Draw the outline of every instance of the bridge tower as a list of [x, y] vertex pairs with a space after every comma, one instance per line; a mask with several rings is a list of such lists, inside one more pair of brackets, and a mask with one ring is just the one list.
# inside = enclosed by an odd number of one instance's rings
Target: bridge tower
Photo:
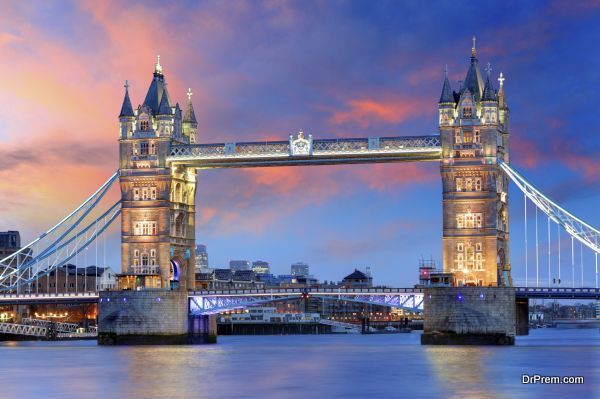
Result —
[[168, 165], [167, 158], [172, 145], [194, 143], [197, 124], [189, 91], [186, 111], [184, 116], [177, 102], [174, 106], [169, 95], [163, 69], [158, 55], [152, 79], [143, 104], [133, 109], [128, 92], [129, 84], [125, 84], [125, 95], [119, 116], [120, 128], [120, 182], [122, 206], [121, 241], [121, 273], [119, 280], [119, 289], [161, 288], [166, 289], [193, 289], [194, 280], [195, 238], [195, 198], [196, 178], [195, 169]]
[[508, 178], [498, 164], [499, 159], [508, 162], [509, 152], [509, 113], [504, 93], [502, 73], [499, 79], [499, 91], [495, 90], [492, 81], [490, 64], [486, 69], [485, 83], [479, 68], [474, 37], [469, 69], [458, 91], [452, 91], [446, 68], [443, 87], [439, 102], [439, 124], [442, 152], [440, 167], [443, 186], [443, 271], [454, 273], [457, 284], [471, 284], [487, 286], [511, 286], [509, 253], [508, 208]]

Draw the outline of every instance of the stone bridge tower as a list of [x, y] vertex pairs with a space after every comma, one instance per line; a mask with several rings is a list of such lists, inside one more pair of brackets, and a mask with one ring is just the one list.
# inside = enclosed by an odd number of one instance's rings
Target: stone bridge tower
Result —
[[511, 286], [509, 254], [508, 207], [508, 178], [501, 170], [498, 160], [508, 161], [509, 151], [509, 113], [504, 94], [502, 73], [499, 79], [499, 91], [495, 90], [492, 82], [490, 65], [486, 69], [487, 75], [484, 83], [479, 67], [474, 38], [469, 68], [458, 92], [452, 90], [446, 71], [439, 106], [439, 123], [442, 151], [440, 166], [443, 186], [443, 271], [454, 273], [458, 285]]
[[172, 105], [159, 56], [155, 66], [152, 80], [143, 104], [133, 110], [126, 83], [125, 95], [119, 116], [120, 128], [120, 179], [122, 215], [121, 232], [121, 273], [118, 279], [120, 289], [194, 289], [195, 232], [195, 198], [196, 178], [195, 169], [171, 166], [167, 160], [171, 145], [194, 142], [197, 125], [189, 91], [185, 115], [178, 104]]

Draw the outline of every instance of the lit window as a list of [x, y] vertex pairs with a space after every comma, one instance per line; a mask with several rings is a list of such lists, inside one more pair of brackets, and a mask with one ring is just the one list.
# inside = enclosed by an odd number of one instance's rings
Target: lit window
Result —
[[148, 155], [149, 153], [149, 146], [148, 142], [141, 142], [140, 145], [140, 155]]
[[480, 243], [476, 243], [476, 251], [481, 252], [482, 250], [482, 244]]
[[457, 130], [455, 133], [455, 144], [460, 144], [461, 142], [460, 132]]
[[473, 179], [471, 178], [466, 178], [465, 181], [466, 182], [465, 189], [467, 191], [473, 191]]
[[139, 188], [134, 188], [133, 192], [133, 196], [134, 200], [139, 200], [140, 198], [140, 192]]
[[144, 266], [148, 266], [149, 262], [148, 254], [147, 253], [143, 253], [141, 256], [141, 265]]
[[145, 131], [149, 130], [149, 121], [145, 120], [141, 120], [143, 121], [140, 121], [140, 129], [141, 131]]
[[156, 200], [157, 198], [157, 191], [156, 187], [151, 187], [150, 189], [151, 193], [150, 196], [152, 200]]
[[474, 136], [474, 143], [480, 143], [480, 134], [479, 130], [476, 130]]
[[134, 227], [134, 234], [137, 235], [156, 235], [157, 233], [157, 222], [152, 222], [144, 221], [142, 222], [135, 222]]
[[134, 257], [137, 257], [135, 258], [139, 257], [139, 250], [134, 250]]
[[473, 142], [473, 133], [471, 130], [467, 130], [463, 132], [463, 143], [466, 144], [472, 144]]
[[151, 249], [150, 252], [150, 256], [154, 258], [155, 256], [156, 258], [156, 251], [155, 249]]
[[456, 191], [462, 191], [463, 185], [463, 179], [461, 178], [456, 178]]
[[156, 154], [155, 153], [155, 146], [154, 142], [151, 142], [150, 145], [150, 152], [148, 152], [152, 155]]
[[482, 228], [482, 217], [481, 213], [477, 213], [479, 214], [475, 214], [476, 222], [476, 227], [480, 228], [481, 226]]
[[460, 214], [458, 215], [457, 216], [457, 228], [463, 228], [464, 222], [464, 215]]
[[472, 108], [470, 107], [464, 107], [463, 110], [463, 118], [472, 118]]
[[458, 243], [457, 246], [457, 251], [459, 252], [463, 252], [464, 248], [464, 247], [463, 243]]

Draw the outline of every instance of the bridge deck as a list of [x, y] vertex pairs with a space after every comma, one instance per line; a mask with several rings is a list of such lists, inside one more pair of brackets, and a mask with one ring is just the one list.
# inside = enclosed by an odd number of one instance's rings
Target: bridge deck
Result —
[[201, 169], [218, 168], [313, 165], [365, 163], [416, 161], [436, 161], [440, 159], [441, 153], [440, 139], [438, 135], [425, 136], [358, 138], [348, 138], [312, 140], [304, 151], [296, 152], [292, 146], [292, 141], [281, 141], [180, 145], [173, 146], [167, 161], [173, 164], [183, 164]]

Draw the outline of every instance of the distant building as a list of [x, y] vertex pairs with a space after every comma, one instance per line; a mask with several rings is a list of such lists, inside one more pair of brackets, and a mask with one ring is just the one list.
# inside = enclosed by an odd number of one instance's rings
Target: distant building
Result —
[[251, 265], [249, 261], [245, 260], [232, 260], [229, 262], [229, 266], [232, 271], [251, 270]]
[[264, 261], [257, 260], [252, 263], [252, 271], [256, 274], [269, 274], [270, 272], [270, 266], [268, 262]]
[[242, 270], [234, 271], [230, 269], [215, 269], [208, 273], [196, 273], [195, 288], [196, 290], [209, 289], [219, 290], [242, 289], [264, 289], [265, 283], [260, 281], [252, 270]]
[[195, 269], [197, 273], [200, 272], [208, 272], [209, 266], [208, 256], [207, 249], [206, 245], [198, 244], [196, 248]]
[[352, 273], [343, 278], [342, 283], [342, 287], [355, 288], [368, 288], [372, 287], [372, 277], [371, 277], [356, 268]]
[[291, 274], [294, 276], [309, 276], [309, 265], [303, 262], [298, 262], [291, 265]]
[[3, 259], [8, 256], [15, 252], [21, 248], [21, 242], [20, 235], [19, 231], [9, 231], [5, 232], [0, 232], [0, 259]]
[[32, 293], [63, 293], [90, 292], [106, 290], [113, 290], [116, 286], [116, 273], [109, 267], [98, 267], [94, 266], [82, 267], [77, 267], [71, 264], [61, 266], [47, 274], [41, 276], [29, 286], [25, 286], [23, 289]]

